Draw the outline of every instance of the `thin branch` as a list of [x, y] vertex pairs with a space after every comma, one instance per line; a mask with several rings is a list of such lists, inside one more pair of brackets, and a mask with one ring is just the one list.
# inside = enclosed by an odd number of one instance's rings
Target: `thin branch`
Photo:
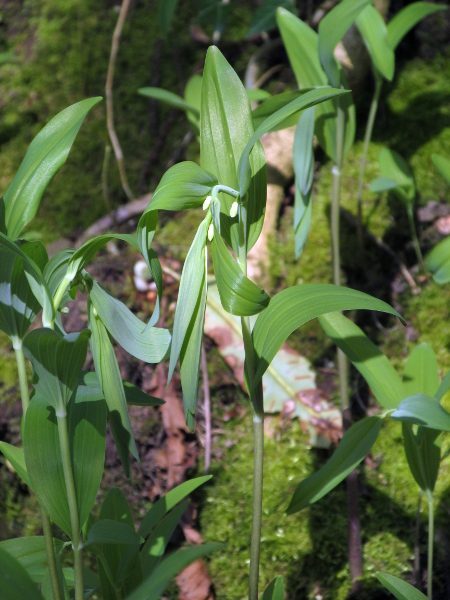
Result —
[[107, 124], [108, 131], [117, 161], [120, 177], [123, 189], [129, 200], [133, 200], [134, 196], [129, 186], [126, 173], [123, 153], [114, 126], [113, 97], [113, 85], [115, 66], [118, 50], [120, 38], [131, 0], [123, 0], [115, 30], [113, 35], [105, 89], [106, 98]]

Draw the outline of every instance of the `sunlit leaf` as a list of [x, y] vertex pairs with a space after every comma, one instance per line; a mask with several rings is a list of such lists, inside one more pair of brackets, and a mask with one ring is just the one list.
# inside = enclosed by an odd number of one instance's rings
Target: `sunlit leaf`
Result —
[[444, 396], [450, 388], [450, 370], [444, 377], [435, 396], [440, 402]]
[[391, 414], [391, 418], [408, 423], [412, 423], [440, 431], [450, 431], [450, 414], [444, 409], [436, 398], [430, 397], [423, 394], [416, 394], [403, 400], [396, 411]]
[[366, 456], [377, 438], [382, 426], [382, 419], [377, 416], [367, 417], [350, 427], [343, 437], [334, 453], [324, 466], [301, 482], [296, 489], [287, 510], [287, 514], [293, 514], [319, 500], [346, 478]]
[[384, 147], [380, 152], [379, 157], [379, 164], [382, 177], [395, 181], [399, 185], [393, 191], [402, 201], [409, 205], [413, 202], [416, 194], [414, 179], [411, 169], [403, 158], [397, 152]]
[[393, 49], [388, 41], [386, 25], [379, 11], [374, 6], [369, 5], [360, 13], [356, 20], [356, 24], [363, 39], [370, 56], [375, 69], [388, 81], [392, 81], [395, 67], [395, 58]]
[[405, 391], [405, 396], [409, 396], [417, 394], [422, 394], [434, 397], [439, 387], [440, 383], [437, 360], [434, 352], [431, 346], [426, 343], [422, 343], [414, 348], [408, 358], [405, 368], [403, 378], [403, 383]]
[[263, 100], [265, 100], [271, 97], [271, 94], [265, 90], [258, 88], [246, 88], [247, 95], [250, 102], [259, 102]]
[[344, 353], [365, 379], [375, 397], [381, 405], [388, 409], [396, 408], [406, 395], [401, 379], [388, 359], [375, 344], [371, 342], [360, 328], [342, 314], [333, 312], [320, 316], [319, 321], [325, 332]]
[[386, 574], [378, 571], [377, 576], [378, 580], [382, 583], [384, 587], [390, 591], [398, 600], [427, 600], [427, 597], [414, 587], [400, 579], [391, 575]]
[[399, 187], [399, 183], [396, 181], [388, 177], [379, 177], [372, 180], [369, 186], [369, 191], [375, 194], [378, 194], [393, 190]]
[[427, 2], [415, 2], [405, 7], [395, 15], [387, 25], [388, 35], [388, 42], [394, 51], [405, 35], [418, 23], [427, 16], [439, 10], [446, 10], [447, 7], [443, 4], [435, 4]]
[[407, 460], [410, 470], [416, 482], [423, 491], [429, 491], [433, 492], [436, 482], [439, 470], [441, 453], [440, 440], [440, 432], [435, 430], [423, 427], [418, 427], [416, 432], [410, 423], [403, 422], [402, 425], [404, 447]]
[[[43, 271], [43, 276], [46, 282], [52, 298], [54, 297], [57, 290], [66, 275], [68, 263], [75, 251], [74, 249], [68, 248], [58, 251], [48, 262]], [[67, 290], [60, 302], [60, 306], [64, 306], [70, 299], [69, 292], [68, 294]]]
[[397, 316], [403, 321], [398, 312], [384, 302], [361, 292], [338, 286], [323, 284], [303, 284], [286, 289], [273, 296], [268, 307], [258, 315], [253, 332], [254, 347], [258, 358], [253, 386], [258, 383], [272, 360], [282, 345], [293, 331], [308, 321], [323, 314], [340, 311], [358, 309], [376, 310]]
[[29, 147], [18, 171], [3, 197], [5, 205], [5, 214], [8, 237], [15, 239], [19, 236], [24, 227], [32, 220], [35, 215], [44, 191], [58, 170], [65, 162], [74, 140], [84, 119], [91, 108], [101, 100], [101, 98], [91, 98], [77, 103], [65, 109], [52, 119], [33, 140]]

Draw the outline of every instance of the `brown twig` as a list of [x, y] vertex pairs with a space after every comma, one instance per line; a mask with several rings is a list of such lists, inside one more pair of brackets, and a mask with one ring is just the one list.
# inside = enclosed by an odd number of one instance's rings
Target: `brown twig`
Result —
[[120, 10], [118, 20], [113, 34], [110, 57], [105, 88], [107, 117], [107, 128], [114, 151], [118, 166], [119, 173], [123, 189], [129, 200], [133, 200], [134, 196], [129, 186], [125, 169], [124, 156], [114, 126], [113, 97], [113, 85], [115, 66], [118, 50], [120, 38], [131, 0], [123, 0]]
[[201, 358], [201, 367], [203, 379], [204, 403], [205, 433], [205, 473], [208, 474], [209, 472], [211, 457], [211, 416], [210, 395], [209, 380], [207, 368], [206, 352], [205, 351], [204, 343], [202, 343]]

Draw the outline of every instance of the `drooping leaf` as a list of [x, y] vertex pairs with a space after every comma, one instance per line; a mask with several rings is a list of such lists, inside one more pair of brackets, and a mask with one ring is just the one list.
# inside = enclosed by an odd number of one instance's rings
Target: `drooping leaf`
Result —
[[346, 478], [366, 456], [377, 438], [382, 426], [382, 419], [377, 416], [367, 417], [350, 427], [343, 437], [334, 453], [324, 466], [301, 482], [296, 489], [287, 510], [287, 514], [293, 514], [319, 500]]
[[359, 309], [376, 310], [397, 316], [403, 321], [402, 317], [386, 303], [363, 293], [343, 287], [324, 284], [305, 284], [288, 288], [277, 294], [272, 298], [268, 307], [258, 315], [253, 332], [254, 345], [257, 357], [257, 367], [253, 383], [254, 387], [260, 380], [274, 356], [291, 333], [303, 324], [312, 319], [326, 313], [347, 310]]
[[384, 587], [390, 591], [398, 600], [427, 600], [427, 597], [414, 587], [400, 579], [386, 573], [378, 572], [377, 575], [378, 580], [382, 583]]
[[92, 303], [88, 302], [89, 316], [89, 326], [92, 333], [90, 345], [95, 368], [108, 409], [108, 418], [117, 448], [126, 476], [130, 476], [130, 469], [129, 452], [139, 461], [139, 458], [128, 412], [124, 389], [115, 353], [106, 329], [100, 318], [94, 314]]
[[24, 340], [23, 347], [25, 356], [32, 362], [35, 379], [34, 386], [47, 400], [57, 413], [64, 413], [67, 404], [77, 384], [77, 379], [85, 361], [90, 333], [87, 329], [79, 333], [74, 333], [63, 336], [48, 328], [40, 328], [29, 332]]
[[383, 407], [390, 409], [397, 407], [406, 394], [401, 379], [388, 359], [379, 349], [376, 345], [371, 342], [360, 328], [342, 314], [333, 312], [320, 316], [319, 321], [325, 332], [345, 354], [362, 375], [368, 384], [373, 394]]
[[160, 30], [164, 38], [166, 37], [169, 31], [172, 21], [178, 2], [178, 0], [159, 0], [158, 5], [158, 21]]
[[147, 537], [160, 519], [161, 519], [174, 507], [183, 500], [196, 489], [211, 479], [212, 475], [208, 475], [200, 477], [194, 478], [179, 485], [175, 488], [167, 493], [152, 506], [144, 517], [138, 530], [139, 535], [143, 537]]
[[416, 193], [414, 179], [412, 172], [405, 160], [396, 152], [387, 148], [383, 148], [380, 152], [379, 157], [379, 164], [382, 177], [395, 181], [399, 185], [393, 191], [405, 204], [410, 205], [414, 200]]
[[405, 399], [401, 402], [397, 410], [391, 414], [391, 418], [408, 423], [412, 423], [440, 431], [450, 431], [450, 414], [444, 409], [436, 398], [430, 397], [423, 394], [416, 394]]
[[101, 100], [101, 98], [91, 98], [77, 103], [63, 110], [48, 123], [35, 138], [30, 145], [16, 175], [3, 196], [8, 238], [17, 239], [24, 227], [32, 220], [35, 215], [44, 192], [53, 177], [66, 160], [72, 144], [85, 117], [91, 108]]
[[43, 597], [27, 572], [17, 559], [16, 559], [8, 552], [0, 547], [0, 598], [3, 600], [43, 600]]
[[0, 441], [0, 451], [3, 455], [11, 464], [17, 473], [31, 490], [31, 484], [28, 475], [25, 463], [24, 451], [20, 448], [11, 445], [3, 441]]
[[177, 362], [190, 324], [201, 293], [205, 275], [205, 259], [207, 227], [207, 222], [205, 219], [200, 225], [190, 249], [186, 258], [182, 273], [175, 316], [172, 342], [169, 367], [168, 380], [170, 381]]
[[186, 501], [175, 508], [166, 515], [154, 529], [142, 548], [140, 554], [142, 569], [143, 573], [150, 575], [154, 568], [159, 564], [172, 535], [182, 516], [189, 505], [189, 501]]
[[103, 324], [109, 332], [123, 348], [133, 356], [148, 363], [159, 363], [167, 354], [171, 340], [170, 332], [166, 329], [153, 327], [149, 329], [120, 301], [110, 294], [93, 279], [89, 286], [89, 297]]
[[428, 255], [426, 259], [426, 265], [428, 270], [432, 273], [434, 281], [439, 284], [443, 284], [450, 281], [450, 236], [449, 236], [435, 246], [431, 252]]
[[361, 13], [369, 4], [372, 0], [344, 0], [338, 4], [320, 21], [318, 31], [318, 51], [321, 64], [332, 86], [336, 88], [340, 86], [340, 73], [341, 67], [334, 55], [334, 50], [347, 31]]
[[[63, 469], [57, 419], [56, 415], [47, 398], [36, 393], [27, 410], [24, 429], [24, 447], [26, 464], [32, 488], [41, 504], [51, 519], [72, 538], [70, 515]], [[103, 401], [91, 402], [76, 402], [76, 393], [67, 405], [67, 423], [70, 446], [70, 451], [81, 526], [88, 516], [96, 497], [103, 472], [106, 432], [106, 413]]]
[[272, 581], [261, 596], [259, 600], [284, 600], [284, 588], [283, 579], [280, 575]]
[[[161, 101], [168, 105], [185, 111], [186, 113], [191, 112], [195, 115], [198, 120], [199, 116], [199, 111], [193, 106], [189, 104], [178, 95], [174, 93], [164, 89], [156, 87], [146, 87], [138, 89], [138, 93], [144, 96]], [[166, 3], [160, 1], [160, 5]]]
[[203, 339], [203, 334], [207, 288], [205, 271], [194, 312], [191, 318], [180, 352], [180, 375], [183, 394], [183, 400], [186, 424], [192, 432], [194, 428], [195, 422], [195, 414], [198, 398], [198, 393], [199, 375], [201, 355], [201, 347]]
[[193, 562], [213, 552], [222, 548], [223, 544], [201, 544], [203, 545], [193, 546], [176, 552], [161, 562], [149, 577], [145, 579], [141, 585], [129, 596], [127, 596], [127, 600], [158, 600], [173, 577]]
[[226, 311], [232, 314], [240, 316], [246, 316], [255, 315], [269, 305], [270, 298], [262, 289], [244, 275], [237, 262], [233, 259], [219, 233], [215, 230], [214, 237], [211, 243], [214, 271], [222, 305]]
[[[312, 89], [313, 87], [309, 88], [284, 92], [268, 97], [256, 108], [252, 111], [253, 123], [255, 130], [269, 117], [276, 112], [287, 105], [294, 100], [300, 97]], [[275, 131], [294, 126], [298, 123], [299, 113], [294, 113], [278, 124], [270, 131]]]
[[437, 360], [434, 352], [430, 345], [426, 343], [422, 343], [414, 348], [409, 357], [405, 366], [403, 381], [405, 392], [405, 396], [409, 396], [417, 394], [423, 394], [432, 397], [434, 397], [439, 387], [440, 383]]
[[439, 471], [441, 451], [439, 437], [441, 432], [423, 427], [418, 427], [415, 433], [413, 427], [410, 423], [403, 422], [402, 425], [404, 449], [410, 470], [416, 482], [423, 491], [429, 491], [433, 492]]
[[387, 25], [388, 37], [388, 42], [394, 51], [405, 35], [418, 23], [427, 16], [437, 11], [446, 9], [446, 5], [435, 4], [427, 2], [414, 2], [404, 8], [395, 15]]
[[[240, 157], [253, 133], [252, 119], [249, 102], [245, 88], [230, 65], [216, 47], [209, 47], [207, 54], [203, 76], [201, 114], [201, 131], [200, 142], [202, 167], [215, 175], [221, 185], [225, 185], [235, 190], [239, 189], [237, 171]], [[266, 200], [267, 184], [266, 168], [264, 152], [260, 144], [256, 144], [250, 157], [251, 179], [248, 189], [247, 206], [248, 218], [246, 236], [248, 251], [258, 239], [263, 224]], [[229, 218], [230, 210], [234, 198], [220, 192], [220, 231], [226, 242], [237, 252], [239, 244], [238, 220]]]
[[450, 186], [450, 160], [440, 155], [434, 154], [432, 156], [432, 160], [434, 164], [446, 181]]
[[261, 123], [251, 137], [243, 151], [239, 161], [239, 188], [241, 199], [246, 194], [251, 182], [250, 155], [255, 144], [264, 134], [270, 131], [287, 118], [293, 114], [321, 103], [329, 99], [348, 94], [348, 90], [341, 90], [329, 88], [323, 89], [314, 89], [302, 95], [274, 113]]
[[125, 545], [134, 545], [144, 543], [144, 539], [136, 533], [134, 529], [125, 523], [115, 521], [115, 520], [104, 518], [95, 522], [89, 530], [87, 538], [84, 542], [84, 547], [96, 544], [103, 543]]
[[383, 77], [389, 81], [392, 81], [395, 67], [395, 58], [393, 49], [388, 41], [387, 28], [381, 15], [377, 9], [371, 5], [367, 5], [359, 15], [356, 20], [356, 24], [371, 58], [372, 64]]

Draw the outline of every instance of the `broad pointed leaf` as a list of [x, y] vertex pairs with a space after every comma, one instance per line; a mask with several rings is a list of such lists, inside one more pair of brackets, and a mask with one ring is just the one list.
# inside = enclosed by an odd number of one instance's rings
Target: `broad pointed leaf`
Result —
[[447, 7], [443, 4], [435, 4], [427, 2], [414, 2], [404, 8], [394, 16], [387, 26], [388, 34], [388, 41], [392, 49], [395, 50], [398, 45], [406, 34], [418, 23], [427, 16], [439, 10], [446, 10]]
[[389, 409], [396, 408], [405, 396], [405, 391], [401, 379], [388, 359], [379, 349], [376, 345], [371, 342], [360, 328], [342, 314], [333, 312], [320, 316], [319, 321], [325, 332], [345, 354], [362, 375], [368, 384], [373, 394], [383, 407]]
[[319, 500], [346, 478], [366, 456], [377, 438], [382, 426], [382, 418], [375, 416], [365, 418], [352, 426], [344, 435], [333, 455], [324, 466], [301, 482], [296, 489], [287, 510], [287, 514], [293, 514]]
[[391, 418], [408, 423], [412, 423], [440, 431], [450, 431], [450, 414], [441, 405], [439, 401], [435, 398], [430, 397], [423, 394], [416, 394], [403, 400], [396, 411], [391, 414]]
[[[156, 87], [146, 87], [138, 89], [138, 93], [143, 96], [158, 100], [168, 105], [186, 112], [192, 112], [198, 119], [199, 115], [199, 112], [197, 108], [189, 104], [178, 95], [174, 93], [164, 89]], [[164, 1], [159, 4], [165, 4]]]
[[44, 191], [53, 177], [66, 160], [71, 147], [81, 125], [86, 115], [93, 106], [99, 102], [102, 98], [91, 98], [77, 103], [62, 111], [47, 124], [31, 143], [16, 175], [4, 195], [6, 223], [8, 236], [12, 239], [18, 238], [24, 227], [32, 220], [35, 215]]
[[124, 523], [104, 518], [106, 519], [100, 519], [90, 527], [87, 538], [84, 542], [84, 547], [96, 544], [103, 543], [125, 545], [135, 545], [144, 543], [144, 539], [135, 532], [134, 528]]
[[257, 366], [253, 386], [257, 384], [281, 346], [293, 331], [311, 319], [330, 312], [358, 309], [376, 310], [397, 316], [403, 321], [400, 315], [386, 303], [363, 293], [343, 287], [324, 284], [305, 284], [292, 287], [279, 293], [272, 298], [268, 308], [258, 315], [253, 332], [254, 345], [257, 357]]
[[416, 394], [423, 394], [434, 397], [440, 385], [440, 381], [438, 371], [438, 366], [435, 354], [432, 348], [429, 344], [423, 343], [414, 348], [409, 357], [404, 370], [403, 381], [406, 396], [410, 396]]
[[363, 39], [372, 61], [374, 67], [387, 81], [392, 81], [395, 67], [395, 58], [393, 49], [388, 41], [387, 32], [387, 28], [379, 11], [373, 5], [368, 5], [359, 15], [356, 20], [356, 24]]
[[433, 492], [436, 482], [439, 470], [441, 453], [440, 440], [440, 432], [423, 427], [418, 427], [415, 433], [413, 427], [410, 423], [403, 422], [402, 425], [404, 448], [410, 470], [416, 482], [423, 491], [428, 492]]
[[375, 194], [378, 194], [393, 190], [399, 187], [399, 182], [387, 177], [379, 177], [371, 181], [369, 188], [370, 191]]
[[427, 597], [416, 588], [402, 580], [386, 573], [378, 572], [377, 577], [382, 584], [387, 589], [399, 600], [427, 600]]
[[229, 252], [219, 233], [215, 230], [214, 237], [211, 244], [214, 269], [217, 285], [219, 292], [222, 305], [227, 312], [239, 316], [246, 316], [255, 315], [269, 305], [270, 298], [262, 289], [245, 276], [241, 269]]
[[272, 581], [261, 596], [259, 600], [284, 600], [284, 588], [283, 579], [280, 575]]
[[5, 600], [9, 599], [20, 600], [43, 600], [43, 597], [21, 563], [5, 550], [0, 547], [0, 595]]

